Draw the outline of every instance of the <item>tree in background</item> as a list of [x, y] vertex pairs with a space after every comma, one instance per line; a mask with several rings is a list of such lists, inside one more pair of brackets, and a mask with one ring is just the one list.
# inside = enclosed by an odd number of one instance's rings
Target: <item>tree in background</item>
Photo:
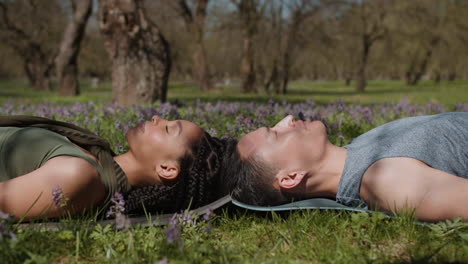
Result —
[[28, 79], [30, 84], [34, 89], [46, 91], [51, 87], [50, 80], [54, 59], [56, 55], [56, 45], [62, 29], [63, 21], [62, 10], [59, 1], [53, 0], [18, 0], [16, 1], [0, 1], [0, 39], [7, 45], [12, 48], [22, 61], [24, 71]]
[[[339, 80], [349, 85], [352, 80], [360, 80], [357, 84], [378, 79], [402, 80], [410, 84], [429, 79], [434, 81], [468, 79], [468, 1], [464, 0], [231, 0], [215, 0], [200, 4], [199, 14], [203, 14], [203, 27], [198, 35], [204, 48], [205, 63], [209, 69], [204, 72], [213, 86], [250, 92], [281, 93], [290, 81], [301, 79], [316, 81]], [[70, 20], [69, 1], [49, 0], [0, 0], [0, 77], [5, 78], [21, 78], [25, 76], [36, 89], [50, 86], [52, 63], [60, 43], [64, 38], [64, 28]], [[171, 46], [171, 80], [198, 84], [195, 69], [204, 69], [194, 65], [195, 37], [192, 29], [181, 16], [181, 1], [145, 0], [145, 21], [156, 21], [158, 35], [161, 31]], [[106, 79], [112, 77], [111, 62], [116, 60], [110, 54], [125, 54], [121, 52], [107, 52], [103, 43], [115, 51], [126, 45], [135, 51], [144, 46], [137, 36], [147, 36], [141, 32], [134, 35], [126, 25], [128, 42], [124, 41], [109, 44], [109, 34], [100, 34], [99, 24], [95, 15], [91, 14], [79, 53], [79, 78], [88, 77]], [[162, 66], [165, 56], [140, 60], [131, 51], [127, 57], [133, 56], [131, 61], [150, 61]], [[186, 5], [195, 21], [198, 0], [184, 0]], [[135, 73], [132, 78], [145, 81], [151, 79]], [[123, 24], [135, 24], [133, 20], [123, 15]], [[302, 3], [307, 3], [304, 8], [292, 11]], [[124, 5], [130, 0], [114, 0]], [[150, 54], [154, 54], [152, 45], [148, 44]], [[123, 76], [128, 80], [130, 75], [117, 74]], [[126, 87], [138, 87], [127, 83]]]
[[[296, 52], [299, 46], [303, 40], [301, 42], [301, 33], [305, 31], [303, 28], [307, 19], [315, 15], [319, 10], [321, 6], [321, 1], [305, 0], [298, 0], [294, 1], [289, 1], [289, 7], [290, 17], [288, 26], [286, 32], [285, 46], [282, 52], [281, 62], [282, 61], [280, 72], [281, 72], [281, 86], [280, 90], [282, 94], [286, 94], [289, 80], [290, 80], [290, 72], [292, 67], [292, 63], [295, 59]], [[315, 25], [311, 23], [307, 26], [314, 27]]]
[[100, 0], [99, 9], [99, 23], [101, 32], [104, 38], [104, 42], [112, 63], [112, 95], [113, 101], [123, 106], [127, 106], [139, 103], [151, 103], [157, 100], [166, 101], [167, 87], [171, 64], [169, 45], [156, 25], [148, 19], [145, 13], [142, 0]]
[[350, 52], [359, 52], [359, 60], [357, 64], [356, 79], [356, 91], [360, 92], [364, 92], [367, 85], [367, 77], [366, 73], [369, 57], [371, 53], [371, 49], [378, 40], [382, 40], [388, 32], [385, 22], [387, 16], [390, 8], [391, 0], [362, 0], [351, 4], [350, 10], [348, 14], [350, 19], [346, 21], [350, 28], [351, 34], [355, 36], [359, 44], [359, 49], [356, 51], [347, 51]]
[[189, 34], [193, 35], [194, 44], [192, 56], [193, 61], [192, 72], [193, 78], [203, 92], [212, 89], [212, 84], [210, 78], [210, 73], [207, 61], [204, 43], [204, 27], [208, 4], [209, 0], [195, 0], [190, 6], [186, 0], [178, 0], [176, 4], [178, 12], [183, 19], [186, 28]]
[[79, 94], [78, 70], [77, 59], [80, 49], [81, 42], [84, 36], [87, 22], [90, 16], [92, 9], [92, 0], [70, 0], [72, 8], [72, 15], [63, 35], [63, 39], [60, 46], [59, 52], [55, 60], [56, 71], [57, 73], [59, 95], [68, 96], [73, 96]]
[[243, 33], [242, 36], [242, 56], [240, 69], [241, 87], [241, 91], [246, 93], [249, 92], [257, 92], [256, 81], [254, 42], [254, 39], [256, 35], [261, 12], [260, 9], [258, 0], [230, 0], [237, 7], [240, 21]]
[[[450, 52], [454, 50], [458, 42], [456, 35], [458, 30], [455, 21], [457, 10], [457, 6], [451, 1], [417, 0], [409, 2], [400, 1], [398, 7], [396, 16], [397, 20], [395, 34], [400, 40], [398, 49], [402, 51], [402, 56], [405, 65], [404, 70], [405, 81], [409, 85], [416, 85], [422, 78], [425, 74], [432, 73], [436, 80], [440, 79], [441, 67], [444, 63], [444, 57], [448, 57]], [[450, 56], [454, 66], [458, 56], [454, 54]], [[445, 67], [454, 67], [449, 64]]]

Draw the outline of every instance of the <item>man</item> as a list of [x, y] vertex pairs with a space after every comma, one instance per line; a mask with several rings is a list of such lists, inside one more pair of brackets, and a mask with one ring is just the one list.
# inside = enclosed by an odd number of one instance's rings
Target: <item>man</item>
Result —
[[437, 115], [405, 118], [382, 125], [354, 139], [351, 144], [344, 147], [335, 146], [328, 140], [324, 124], [319, 121], [310, 122], [294, 121], [293, 116], [287, 116], [272, 128], [260, 128], [244, 136], [237, 145], [239, 163], [235, 164], [238, 176], [232, 190], [233, 198], [245, 203], [255, 205], [276, 205], [298, 200], [319, 197], [331, 198], [347, 206], [361, 207], [379, 211], [400, 213], [406, 210], [414, 210], [416, 217], [423, 221], [436, 221], [458, 217], [468, 220], [468, 113], [445, 113]]

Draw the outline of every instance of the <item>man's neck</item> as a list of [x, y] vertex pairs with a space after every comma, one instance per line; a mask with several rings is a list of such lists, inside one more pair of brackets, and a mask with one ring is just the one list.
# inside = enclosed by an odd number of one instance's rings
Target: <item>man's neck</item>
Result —
[[338, 190], [338, 186], [343, 172], [346, 159], [347, 150], [345, 148], [339, 147], [329, 143], [326, 148], [325, 155], [321, 162], [309, 170], [310, 174], [306, 183], [306, 195], [308, 198], [319, 197], [335, 198]]

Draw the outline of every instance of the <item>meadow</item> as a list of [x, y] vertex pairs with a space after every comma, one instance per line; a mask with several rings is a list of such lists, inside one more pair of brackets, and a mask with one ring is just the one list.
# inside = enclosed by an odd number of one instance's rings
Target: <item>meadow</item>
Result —
[[[328, 210], [305, 210], [280, 213], [261, 213], [244, 210], [231, 205], [198, 218], [191, 216], [187, 212], [176, 215], [170, 225], [152, 227], [130, 226], [119, 228], [115, 225], [94, 225], [98, 220], [92, 216], [65, 217], [58, 220], [64, 224], [60, 230], [49, 230], [39, 227], [21, 228], [6, 216], [0, 213], [0, 263], [7, 263], [468, 263], [468, 224], [457, 219], [433, 224], [418, 224], [410, 213], [390, 219], [379, 213], [362, 213]], [[270, 126], [288, 114], [297, 116], [301, 113], [306, 120], [321, 120], [326, 123], [330, 141], [341, 146], [348, 144], [353, 138], [381, 124], [403, 117], [454, 111], [468, 112], [468, 83], [461, 81], [436, 85], [426, 81], [413, 88], [396, 81], [373, 81], [365, 94], [355, 93], [352, 88], [336, 82], [293, 82], [288, 96], [240, 94], [235, 87], [221, 87], [209, 93], [200, 94], [192, 85], [184, 83], [171, 83], [168, 102], [122, 108], [110, 102], [110, 84], [104, 83], [95, 89], [84, 84], [83, 94], [76, 98], [60, 98], [53, 92], [43, 93], [32, 91], [19, 80], [0, 82], [0, 115], [32, 114], [69, 122], [85, 127], [109, 140], [117, 154], [127, 150], [124, 134], [126, 130], [156, 114], [168, 119], [187, 119], [198, 124], [213, 136], [237, 138], [260, 126]]]

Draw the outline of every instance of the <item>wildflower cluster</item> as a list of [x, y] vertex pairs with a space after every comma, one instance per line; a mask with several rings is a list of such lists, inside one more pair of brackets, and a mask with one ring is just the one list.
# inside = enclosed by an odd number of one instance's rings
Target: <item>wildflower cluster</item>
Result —
[[114, 195], [111, 200], [111, 205], [108, 210], [106, 214], [106, 217], [111, 218], [111, 217], [115, 218], [115, 225], [117, 229], [122, 230], [126, 230], [128, 229], [130, 225], [130, 221], [126, 215], [124, 214], [125, 212], [125, 202], [124, 198], [122, 194], [118, 192], [115, 192]]
[[135, 105], [124, 108], [111, 103], [76, 103], [72, 105], [45, 102], [40, 104], [6, 104], [0, 105], [0, 115], [34, 115], [52, 118], [76, 124], [85, 127], [110, 141], [119, 154], [128, 149], [124, 135], [129, 129], [144, 121], [150, 120], [153, 115], [158, 115], [167, 119], [183, 119], [195, 122], [212, 135], [219, 137], [228, 136], [239, 137], [257, 128], [264, 126], [271, 126], [288, 114], [291, 114], [305, 121], [321, 120], [327, 125], [330, 134], [338, 141], [338, 131], [343, 134], [345, 143], [351, 137], [387, 122], [397, 119], [410, 116], [434, 114], [451, 111], [457, 111], [468, 112], [468, 104], [458, 104], [450, 108], [441, 104], [431, 103], [420, 105], [411, 104], [409, 100], [403, 99], [397, 103], [387, 103], [371, 105], [345, 104], [341, 99], [333, 103], [318, 105], [310, 98], [301, 103], [292, 103], [271, 100], [266, 103], [248, 102], [229, 102], [203, 103], [198, 100], [190, 104], [182, 105], [162, 103], [149, 106]]
[[58, 185], [54, 187], [52, 191], [52, 199], [55, 206], [55, 207], [59, 208], [63, 208], [67, 206], [68, 202], [69, 199], [65, 197], [63, 191], [60, 186], [58, 186]]
[[11, 241], [15, 241], [17, 240], [16, 235], [12, 232], [10, 227], [12, 222], [12, 218], [7, 214], [1, 211], [0, 212], [0, 241], [2, 241], [6, 239], [10, 239]]
[[170, 244], [177, 242], [180, 249], [182, 246], [181, 234], [185, 233], [190, 236], [193, 236], [194, 234], [207, 233], [211, 230], [211, 225], [212, 211], [208, 208], [201, 216], [196, 214], [191, 211], [187, 210], [182, 213], [178, 214], [174, 214], [171, 219], [169, 224], [165, 230], [166, 237], [166, 241]]

